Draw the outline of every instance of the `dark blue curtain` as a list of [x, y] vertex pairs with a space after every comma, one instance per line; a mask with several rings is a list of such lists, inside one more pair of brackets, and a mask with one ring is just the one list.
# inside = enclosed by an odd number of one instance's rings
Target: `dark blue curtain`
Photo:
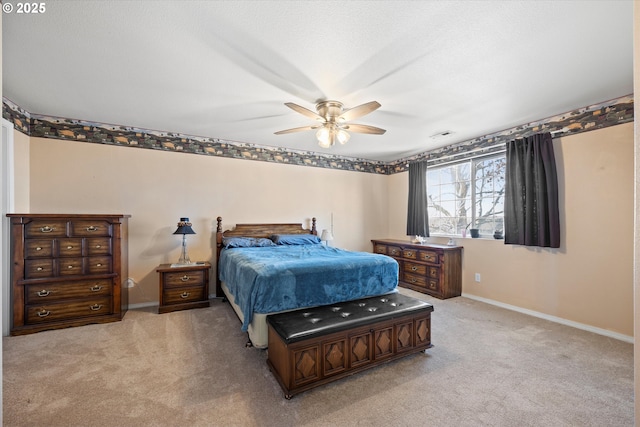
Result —
[[409, 164], [409, 180], [408, 203], [407, 228], [407, 235], [429, 237], [428, 213], [427, 208], [428, 204], [427, 197], [427, 181], [426, 177], [427, 169], [427, 161], [420, 162]]
[[532, 135], [527, 138], [514, 140], [507, 143], [506, 160], [505, 207], [505, 244], [514, 244], [532, 246], [558, 248], [560, 244], [560, 230], [557, 175], [552, 138], [550, 133]]

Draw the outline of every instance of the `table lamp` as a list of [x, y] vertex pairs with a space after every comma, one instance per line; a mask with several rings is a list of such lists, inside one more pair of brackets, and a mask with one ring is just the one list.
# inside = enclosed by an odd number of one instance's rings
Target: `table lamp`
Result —
[[192, 264], [186, 250], [186, 234], [196, 234], [191, 227], [192, 224], [189, 222], [189, 218], [180, 218], [177, 230], [173, 234], [183, 234], [182, 249], [181, 255], [178, 261], [178, 264]]

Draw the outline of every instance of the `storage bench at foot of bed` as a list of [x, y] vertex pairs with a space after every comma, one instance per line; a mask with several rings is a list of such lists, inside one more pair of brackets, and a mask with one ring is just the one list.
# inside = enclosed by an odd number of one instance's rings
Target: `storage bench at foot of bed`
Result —
[[267, 363], [284, 391], [287, 400], [296, 394], [407, 355], [431, 348], [430, 317], [434, 306], [423, 301], [397, 293], [276, 314], [267, 316], [268, 332], [268, 354]]

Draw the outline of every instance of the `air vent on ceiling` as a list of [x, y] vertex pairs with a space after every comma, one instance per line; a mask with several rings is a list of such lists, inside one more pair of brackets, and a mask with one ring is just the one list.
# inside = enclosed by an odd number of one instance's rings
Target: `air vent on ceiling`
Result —
[[437, 140], [447, 138], [454, 134], [454, 132], [450, 131], [442, 131], [430, 136], [431, 139]]

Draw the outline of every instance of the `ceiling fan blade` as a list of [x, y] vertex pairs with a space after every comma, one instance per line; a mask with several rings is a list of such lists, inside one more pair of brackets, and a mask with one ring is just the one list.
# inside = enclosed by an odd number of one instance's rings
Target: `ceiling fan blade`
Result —
[[293, 128], [276, 132], [273, 133], [276, 135], [278, 135], [292, 133], [296, 132], [312, 130], [316, 129], [321, 126], [319, 125], [315, 126], [308, 126]]
[[288, 102], [289, 103], [285, 103], [285, 105], [297, 112], [313, 119], [316, 120], [324, 121], [324, 118], [318, 114], [306, 108], [301, 106], [294, 103]]
[[367, 125], [357, 124], [347, 124], [349, 125], [340, 126], [345, 129], [352, 132], [370, 134], [376, 134], [380, 135], [384, 134], [387, 130], [376, 127]]
[[357, 118], [361, 117], [374, 111], [379, 108], [380, 108], [381, 104], [376, 101], [372, 101], [367, 103], [354, 107], [344, 112], [340, 115], [340, 119], [347, 121], [353, 120]]

